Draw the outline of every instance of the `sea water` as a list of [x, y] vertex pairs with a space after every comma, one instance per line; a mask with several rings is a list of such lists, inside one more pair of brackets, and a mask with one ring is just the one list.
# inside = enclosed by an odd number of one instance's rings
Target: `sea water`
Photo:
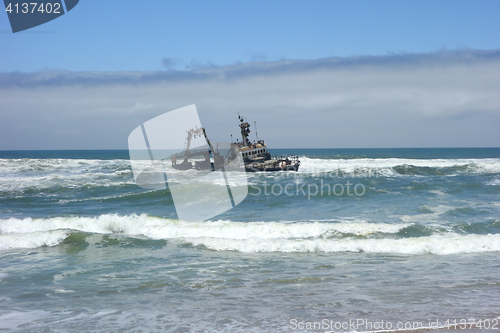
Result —
[[247, 173], [248, 183], [248, 195], [242, 204], [210, 220], [190, 222], [178, 220], [169, 190], [147, 190], [136, 186], [126, 151], [0, 151], [0, 331], [11, 332], [268, 332], [463, 331], [500, 332], [500, 148], [479, 149], [305, 149], [271, 150], [277, 156], [299, 155], [301, 162], [299, 172]]

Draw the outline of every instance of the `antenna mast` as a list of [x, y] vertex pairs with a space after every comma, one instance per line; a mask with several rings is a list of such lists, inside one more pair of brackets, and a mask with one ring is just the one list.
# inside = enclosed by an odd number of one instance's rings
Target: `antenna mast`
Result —
[[258, 136], [256, 122], [255, 120], [254, 123], [256, 135], [257, 143], [259, 141]]

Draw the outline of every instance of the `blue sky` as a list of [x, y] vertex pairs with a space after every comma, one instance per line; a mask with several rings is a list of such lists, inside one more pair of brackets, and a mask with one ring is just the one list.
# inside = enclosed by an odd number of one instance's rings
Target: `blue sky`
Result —
[[[165, 112], [196, 103], [203, 126], [214, 140], [226, 141], [230, 134], [237, 134], [236, 114], [240, 113], [259, 123], [259, 134], [271, 147], [290, 148], [451, 147], [500, 147], [500, 27], [500, 1], [354, 1], [240, 0], [236, 1], [82, 0], [72, 11], [46, 24], [15, 34], [11, 32], [6, 12], [0, 16], [0, 149], [126, 149], [128, 134], [140, 124]], [[281, 127], [299, 135], [284, 137]]]
[[186, 0], [180, 1], [82, 0], [71, 12], [43, 25], [15, 34], [11, 34], [6, 13], [0, 15], [0, 71], [37, 71], [47, 69], [80, 71], [165, 70], [161, 60], [168, 58], [177, 70], [209, 65], [225, 65], [254, 60], [305, 59], [316, 59], [334, 56], [340, 57], [434, 52], [443, 49], [453, 50], [466, 48], [483, 50], [500, 48], [500, 1], [473, 1], [360, 1], [250, 0], [228, 1], [210, 0], [198, 1]]

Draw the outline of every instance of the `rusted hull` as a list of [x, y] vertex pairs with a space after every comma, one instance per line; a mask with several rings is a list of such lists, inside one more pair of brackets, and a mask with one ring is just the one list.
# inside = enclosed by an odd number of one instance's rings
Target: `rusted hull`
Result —
[[294, 164], [290, 165], [287, 165], [282, 167], [278, 165], [265, 166], [245, 165], [245, 171], [248, 172], [266, 172], [287, 171], [298, 171], [300, 164]]

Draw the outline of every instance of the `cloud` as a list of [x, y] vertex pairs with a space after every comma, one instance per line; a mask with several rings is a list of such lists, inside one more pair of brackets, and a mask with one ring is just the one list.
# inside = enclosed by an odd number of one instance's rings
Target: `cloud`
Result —
[[268, 60], [268, 59], [267, 55], [263, 52], [251, 52], [247, 54], [250, 56], [252, 62], [262, 62]]
[[228, 66], [195, 66], [190, 70], [175, 70], [152, 72], [80, 72], [58, 71], [0, 73], [0, 149], [73, 149], [112, 148], [125, 149], [128, 135], [136, 126], [153, 117], [173, 109], [192, 104], [197, 105], [201, 120], [213, 140], [224, 141], [238, 134], [237, 112], [257, 122], [260, 136], [272, 147], [415, 147], [500, 146], [498, 126], [500, 119], [500, 51], [462, 51], [443, 51], [431, 54], [400, 54], [384, 56], [250, 62]]
[[162, 65], [168, 69], [172, 69], [176, 67], [180, 64], [180, 60], [175, 58], [166, 58], [166, 57], [162, 59]]

